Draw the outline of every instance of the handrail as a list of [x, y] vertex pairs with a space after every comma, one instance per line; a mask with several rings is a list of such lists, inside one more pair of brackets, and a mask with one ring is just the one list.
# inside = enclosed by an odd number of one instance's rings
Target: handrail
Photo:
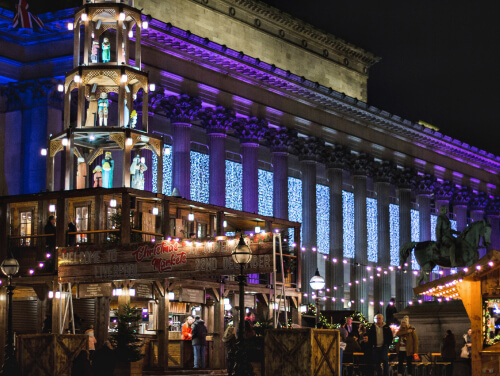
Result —
[[16, 239], [33, 238], [39, 238], [55, 236], [55, 234], [37, 234], [33, 235], [29, 235], [21, 236], [14, 235], [16, 236], [9, 236], [9, 239]]
[[119, 229], [110, 229], [108, 230], [99, 230], [85, 231], [71, 232], [67, 232], [68, 235], [72, 235], [87, 234], [107, 233], [110, 232], [118, 232], [121, 230]]
[[163, 237], [164, 235], [160, 233], [148, 232], [140, 230], [132, 229], [131, 228], [131, 232], [141, 233], [142, 234], [156, 236], [161, 236]]

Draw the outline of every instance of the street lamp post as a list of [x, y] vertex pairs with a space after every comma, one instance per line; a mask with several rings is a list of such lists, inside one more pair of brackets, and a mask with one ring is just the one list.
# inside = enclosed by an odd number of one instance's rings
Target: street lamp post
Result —
[[245, 350], [244, 345], [245, 323], [244, 289], [246, 281], [246, 277], [243, 270], [245, 265], [252, 259], [252, 255], [250, 247], [245, 242], [241, 233], [238, 244], [232, 253], [233, 261], [240, 265], [240, 275], [238, 276], [239, 288], [239, 302], [240, 316], [238, 333], [239, 332], [236, 356], [235, 375], [238, 376], [242, 376], [253, 375], [252, 367], [248, 360], [248, 355]]
[[12, 277], [18, 273], [19, 269], [19, 262], [14, 258], [9, 258], [2, 261], [0, 268], [3, 274], [8, 277], [8, 284], [7, 288], [8, 300], [8, 320], [7, 341], [5, 349], [5, 358], [1, 374], [4, 375], [16, 375], [20, 374], [18, 365], [17, 364], [15, 356], [14, 340], [14, 336], [12, 324], [12, 303], [13, 291], [16, 287], [12, 285]]
[[316, 291], [316, 300], [315, 298], [316, 306], [316, 313], [315, 328], [318, 328], [319, 320], [320, 303], [319, 292], [323, 289], [325, 285], [325, 281], [323, 277], [320, 276], [319, 271], [320, 270], [316, 269], [315, 275], [312, 277], [309, 283], [310, 283], [311, 290], [312, 289]]

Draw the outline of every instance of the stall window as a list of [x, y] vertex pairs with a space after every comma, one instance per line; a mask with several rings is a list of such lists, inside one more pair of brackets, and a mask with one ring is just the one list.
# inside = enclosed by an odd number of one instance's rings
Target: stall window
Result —
[[113, 220], [114, 216], [118, 213], [118, 210], [115, 206], [115, 208], [107, 206], [106, 209], [106, 229], [115, 229], [116, 225], [114, 221]]
[[[22, 236], [28, 236], [32, 235], [32, 211], [23, 211], [19, 213], [19, 235]], [[30, 246], [31, 244], [31, 238], [24, 238], [20, 240], [21, 247], [22, 246]]]
[[[75, 207], [75, 220], [78, 231], [89, 231], [89, 207], [87, 206], [81, 206], [79, 207]], [[88, 242], [88, 235], [86, 234], [80, 234], [82, 235], [77, 235], [77, 242], [80, 243], [84, 243]]]
[[198, 222], [197, 225], [197, 238], [205, 238], [207, 235], [207, 230], [208, 226], [206, 223], [202, 223]]

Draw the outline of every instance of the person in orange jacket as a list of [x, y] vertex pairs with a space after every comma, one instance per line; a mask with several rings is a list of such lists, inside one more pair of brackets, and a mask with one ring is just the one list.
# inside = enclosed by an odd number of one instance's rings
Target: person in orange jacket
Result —
[[191, 340], [192, 338], [192, 331], [191, 327], [194, 321], [193, 317], [192, 316], [188, 316], [182, 326], [182, 340]]

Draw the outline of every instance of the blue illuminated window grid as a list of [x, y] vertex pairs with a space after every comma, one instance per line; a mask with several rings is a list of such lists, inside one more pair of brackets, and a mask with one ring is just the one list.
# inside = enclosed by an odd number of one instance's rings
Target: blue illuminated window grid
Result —
[[[170, 146], [165, 146], [163, 152], [163, 175], [162, 194], [169, 195], [171, 194], [172, 180], [172, 155]], [[157, 192], [157, 178], [158, 160], [156, 155], [153, 151], [152, 156], [152, 192]]]
[[399, 206], [394, 204], [389, 204], [389, 208], [390, 240], [390, 261], [391, 265], [399, 265], [399, 236], [400, 238], [399, 229]]
[[329, 254], [330, 246], [330, 200], [329, 187], [324, 185], [316, 184], [316, 203], [317, 211], [316, 209], [317, 223], [317, 252], [324, 254]]
[[225, 161], [226, 169], [225, 173], [226, 177], [226, 189], [225, 193], [226, 207], [236, 210], [242, 210], [242, 165], [243, 164], [227, 160]]
[[258, 214], [271, 217], [273, 216], [273, 172], [268, 171], [260, 169], [258, 169]]
[[[420, 230], [419, 215], [419, 211], [414, 209], [411, 209], [411, 241], [414, 242], [420, 242]], [[412, 266], [413, 270], [420, 270], [420, 268], [417, 262], [413, 251], [412, 253]]]
[[354, 194], [350, 192], [342, 191], [343, 218], [343, 254], [345, 258], [354, 258], [355, 248], [354, 221]]
[[[302, 181], [299, 179], [291, 177], [288, 177], [288, 207], [289, 219], [290, 221], [302, 223]], [[289, 229], [289, 237], [290, 241], [294, 241], [294, 229]], [[302, 226], [301, 229], [302, 232]]]
[[378, 262], [378, 243], [377, 220], [377, 200], [372, 198], [366, 198], [367, 214], [367, 241], [368, 249], [367, 247], [368, 259], [369, 262]]
[[190, 155], [191, 164], [190, 175], [190, 192], [191, 200], [200, 202], [205, 203], [209, 203], [209, 155], [191, 150]]
[[435, 215], [431, 215], [431, 239], [432, 241], [436, 241], [436, 232], [437, 216]]

